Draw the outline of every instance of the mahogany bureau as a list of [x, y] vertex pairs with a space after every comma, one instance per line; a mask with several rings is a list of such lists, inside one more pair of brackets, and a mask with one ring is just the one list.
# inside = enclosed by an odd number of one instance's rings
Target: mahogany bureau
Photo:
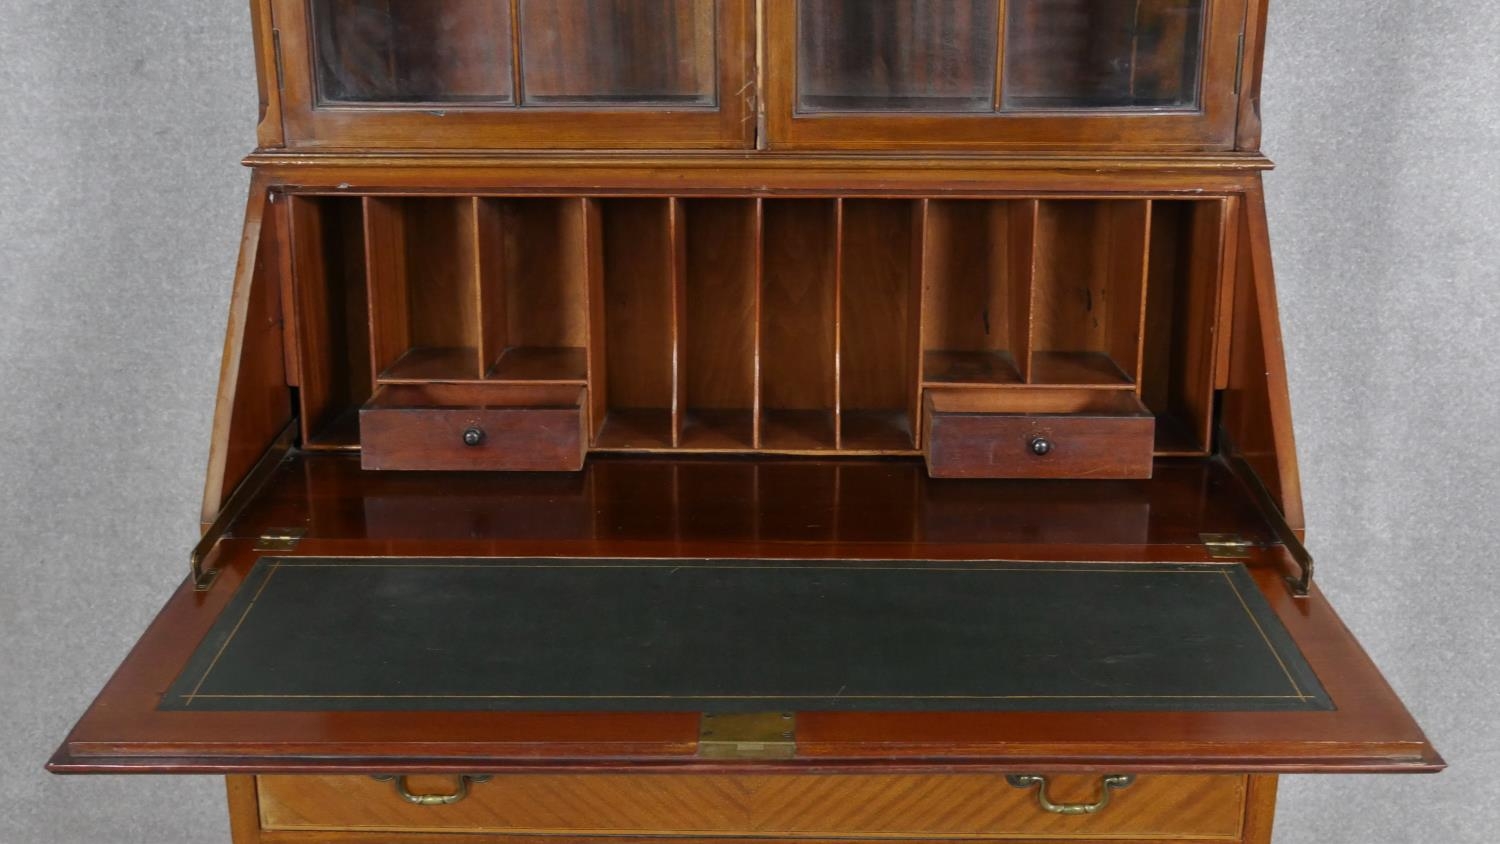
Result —
[[1278, 773], [1435, 773], [1444, 763], [1317, 588], [1304, 523], [1262, 183], [1260, 84], [1267, 0], [251, 0], [261, 109], [197, 546], [189, 575], [49, 764], [56, 773], [226, 774], [234, 842], [518, 842], [566, 839], [1270, 842]]

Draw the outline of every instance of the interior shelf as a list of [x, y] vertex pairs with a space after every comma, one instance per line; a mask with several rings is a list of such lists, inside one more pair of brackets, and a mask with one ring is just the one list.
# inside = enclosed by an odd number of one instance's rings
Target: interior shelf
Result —
[[896, 454], [912, 452], [914, 446], [914, 428], [911, 418], [905, 410], [846, 410], [842, 413], [840, 450], [861, 453], [889, 453]]
[[1005, 351], [930, 350], [923, 354], [923, 384], [950, 387], [974, 386], [979, 387], [1019, 386], [1025, 384], [1012, 354]]
[[314, 449], [357, 449], [360, 437], [354, 414], [380, 385], [479, 383], [586, 387], [586, 438], [593, 450], [660, 452], [919, 454], [924, 446], [922, 401], [928, 390], [1019, 391], [1066, 389], [1132, 391], [1158, 419], [1157, 453], [1200, 456], [1211, 448], [1218, 318], [1227, 277], [1221, 266], [1231, 207], [1223, 198], [599, 197], [577, 196], [295, 196], [291, 213], [299, 311], [304, 442]]
[[1117, 388], [1130, 389], [1135, 383], [1111, 355], [1101, 352], [1032, 352], [1032, 383], [1038, 385]]
[[504, 350], [486, 375], [487, 380], [502, 381], [572, 383], [588, 383], [588, 360], [586, 347], [512, 347]]
[[836, 418], [833, 411], [773, 409], [764, 411], [762, 426], [762, 448], [768, 451], [796, 453], [837, 450]]
[[611, 409], [605, 418], [603, 425], [595, 439], [595, 449], [602, 450], [655, 451], [668, 450], [674, 448], [672, 415], [669, 409]]
[[680, 439], [680, 447], [687, 450], [710, 451], [749, 451], [756, 448], [756, 421], [754, 411], [749, 409], [698, 409], [688, 411], [684, 416]]

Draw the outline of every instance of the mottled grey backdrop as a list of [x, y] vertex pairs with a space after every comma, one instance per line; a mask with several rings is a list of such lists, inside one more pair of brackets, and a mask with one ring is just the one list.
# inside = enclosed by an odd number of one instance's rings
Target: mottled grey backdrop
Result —
[[[222, 783], [208, 778], [54, 778], [40, 766], [184, 573], [195, 524], [247, 174], [236, 163], [252, 142], [255, 95], [245, 0], [0, 0], [0, 784], [0, 842], [227, 842]], [[1500, 3], [1495, 0], [1275, 0], [1265, 93], [1267, 148], [1281, 168], [1269, 177], [1270, 203], [1311, 536], [1322, 584], [1454, 767], [1439, 777], [1301, 777], [1285, 779], [1277, 842], [1490, 842], [1500, 824], [1494, 774], [1500, 767], [1497, 505], [1500, 260]]]

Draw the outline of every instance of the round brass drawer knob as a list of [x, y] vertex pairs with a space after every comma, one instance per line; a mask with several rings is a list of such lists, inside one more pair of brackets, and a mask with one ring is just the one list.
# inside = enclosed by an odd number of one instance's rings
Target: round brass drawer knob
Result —
[[1053, 451], [1054, 445], [1050, 439], [1038, 436], [1032, 439], [1029, 444], [1030, 449], [1033, 454], [1037, 456], [1045, 456], [1049, 454]]
[[463, 433], [463, 441], [466, 446], [471, 447], [478, 447], [484, 442], [486, 437], [485, 433], [481, 428], [475, 427], [469, 427]]

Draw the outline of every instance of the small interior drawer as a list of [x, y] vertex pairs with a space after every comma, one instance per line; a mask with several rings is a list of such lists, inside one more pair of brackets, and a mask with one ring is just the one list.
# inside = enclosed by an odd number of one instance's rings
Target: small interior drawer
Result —
[[986, 390], [928, 390], [924, 398], [925, 457], [932, 477], [1037, 479], [1056, 478], [1128, 479], [1151, 477], [1156, 420], [1133, 391], [1094, 389], [1022, 389]]
[[585, 451], [585, 388], [571, 385], [449, 384], [384, 385], [360, 411], [360, 436], [363, 468], [375, 470], [454, 470], [577, 471], [583, 467]]
[[[981, 838], [999, 840], [1136, 840], [1160, 837], [1239, 841], [1248, 784], [1244, 776], [1141, 776], [1128, 786], [1111, 792], [1108, 804], [1091, 814], [1059, 814], [1042, 809], [1037, 786], [1018, 788], [1000, 774], [811, 775], [531, 774], [501, 775], [469, 784], [463, 798], [447, 805], [418, 806], [401, 797], [396, 781], [366, 777], [266, 776], [257, 780], [262, 826], [268, 830], [359, 830], [373, 832], [452, 832], [551, 835], [714, 836], [800, 838], [895, 837]], [[1048, 776], [1047, 797], [1055, 804], [1093, 804], [1102, 796], [1100, 776]], [[457, 777], [417, 776], [401, 783], [413, 796], [458, 796]]]

